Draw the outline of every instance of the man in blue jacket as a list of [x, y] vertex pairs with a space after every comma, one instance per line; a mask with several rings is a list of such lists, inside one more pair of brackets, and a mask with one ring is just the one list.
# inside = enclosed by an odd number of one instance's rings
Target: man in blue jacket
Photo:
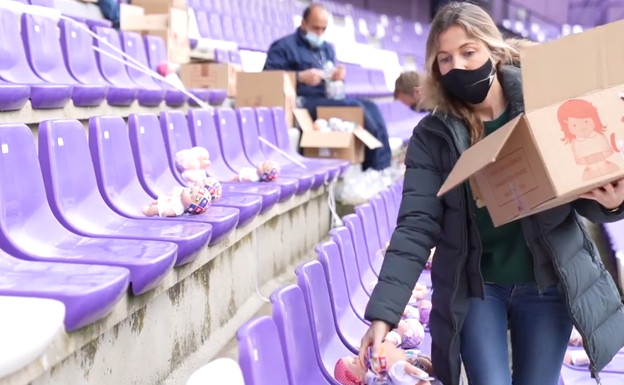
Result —
[[267, 54], [264, 70], [278, 70], [293, 71], [297, 73], [297, 96], [301, 98], [303, 105], [310, 113], [313, 119], [316, 119], [316, 107], [321, 106], [361, 106], [364, 111], [364, 127], [384, 145], [374, 150], [366, 149], [363, 169], [372, 168], [376, 170], [382, 170], [390, 166], [391, 160], [391, 151], [389, 146], [387, 129], [383, 118], [377, 105], [369, 100], [350, 98], [328, 98], [325, 76], [327, 70], [333, 71], [329, 81], [337, 81], [344, 80], [345, 74], [345, 68], [341, 65], [336, 66], [335, 53], [333, 47], [325, 42], [323, 36], [327, 27], [329, 15], [322, 5], [314, 4], [305, 9], [301, 26], [292, 34], [284, 37], [272, 43]]

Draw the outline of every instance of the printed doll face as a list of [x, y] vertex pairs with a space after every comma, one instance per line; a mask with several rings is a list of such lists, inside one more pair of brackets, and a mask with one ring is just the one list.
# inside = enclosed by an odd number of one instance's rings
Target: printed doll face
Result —
[[364, 370], [360, 364], [359, 359], [356, 355], [352, 357], [346, 357], [342, 358], [343, 361], [345, 365], [353, 374], [356, 377], [361, 381], [363, 381], [366, 375], [366, 371]]
[[202, 154], [198, 157], [199, 167], [200, 169], [204, 169], [208, 168], [211, 164], [209, 157], [209, 155], [206, 151], [206, 153]]
[[569, 117], [567, 122], [570, 133], [577, 137], [582, 138], [587, 138], [591, 136], [595, 129], [595, 125], [593, 119], [589, 118], [581, 118], [583, 119]]

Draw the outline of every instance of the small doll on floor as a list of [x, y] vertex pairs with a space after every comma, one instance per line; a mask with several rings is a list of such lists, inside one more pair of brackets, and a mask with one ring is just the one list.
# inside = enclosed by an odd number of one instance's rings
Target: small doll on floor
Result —
[[421, 284], [417, 283], [412, 293], [412, 296], [409, 303], [415, 303], [423, 299], [425, 299], [429, 291], [426, 286]]
[[425, 299], [420, 301], [419, 301], [418, 305], [419, 317], [419, 321], [424, 325], [428, 325], [432, 308], [432, 304], [431, 301]]
[[150, 217], [156, 216], [163, 217], [173, 217], [188, 213], [192, 215], [196, 215], [204, 213], [210, 207], [212, 198], [207, 190], [204, 187], [196, 186], [191, 188], [175, 187], [170, 195], [161, 196], [149, 205], [143, 206], [142, 211], [145, 216]]
[[427, 270], [431, 270], [433, 257], [434, 254], [436, 249], [435, 248], [435, 247], [431, 249], [430, 255], [425, 265], [425, 269]]
[[279, 164], [271, 160], [265, 160], [267, 161], [260, 162], [255, 169], [251, 168], [242, 168], [239, 173], [239, 174], [233, 177], [231, 181], [250, 182], [271, 182], [276, 180], [279, 176], [281, 170]]
[[583, 350], [570, 350], [572, 351], [567, 351], [564, 357], [564, 363], [574, 366], [589, 366], [590, 362], [587, 353]]
[[405, 308], [403, 313], [402, 315], [402, 319], [414, 319], [419, 320], [420, 316], [418, 307], [408, 304]]
[[157, 72], [162, 76], [173, 86], [177, 86], [178, 89], [185, 89], [185, 88], [178, 74], [181, 65], [167, 61], [162, 61], [164, 62], [159, 63], [157, 67]]
[[[382, 353], [380, 358], [369, 360], [370, 354], [370, 348], [367, 357], [367, 361], [366, 365], [362, 365], [357, 356], [350, 356], [339, 359], [334, 370], [334, 377], [341, 385], [431, 385], [430, 381], [434, 379], [428, 374], [432, 372], [432, 366], [430, 358], [421, 354], [417, 351], [405, 351], [396, 347], [391, 343], [385, 341], [382, 345]], [[368, 370], [364, 369], [365, 366], [369, 368]]]
[[583, 343], [582, 338], [580, 334], [574, 326], [569, 341], [569, 345], [572, 346], [579, 347], [583, 346]]
[[178, 151], [174, 156], [174, 162], [177, 170], [186, 182], [188, 187], [201, 185], [205, 178], [207, 177], [206, 170], [211, 164], [208, 151], [202, 147], [192, 147], [194, 148]]
[[416, 348], [424, 341], [425, 331], [423, 326], [419, 320], [411, 318], [399, 321], [398, 327], [386, 335], [385, 341], [392, 343], [396, 346], [406, 350]]

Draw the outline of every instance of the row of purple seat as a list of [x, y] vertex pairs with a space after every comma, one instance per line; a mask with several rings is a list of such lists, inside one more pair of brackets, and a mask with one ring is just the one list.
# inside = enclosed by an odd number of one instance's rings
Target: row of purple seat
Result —
[[[109, 28], [112, 27], [112, 23], [108, 20], [104, 19], [93, 19], [75, 16], [73, 15], [65, 15], [79, 22], [84, 23], [91, 27], [100, 26]], [[54, 0], [13, 0], [27, 5], [32, 5], [50, 8], [55, 8]]]
[[397, 137], [402, 139], [406, 144], [411, 137], [413, 131], [418, 123], [426, 114], [425, 112], [415, 112], [399, 101], [393, 101], [395, 102], [383, 103], [378, 103], [381, 112], [387, 124], [388, 133], [390, 137]]
[[[57, 25], [55, 21], [41, 16], [21, 14], [21, 29], [13, 12], [0, 8], [0, 20], [2, 31], [0, 38], [0, 49], [3, 53], [0, 63], [0, 110], [16, 110], [22, 108], [29, 98], [34, 109], [63, 108], [71, 99], [74, 105], [80, 107], [98, 107], [105, 99], [111, 106], [130, 106], [136, 99], [141, 106], [159, 106], [164, 100], [169, 106], [178, 107], [187, 103], [197, 105], [183, 93], [151, 77], [145, 73], [124, 64], [124, 58], [101, 42], [93, 39], [91, 35], [77, 23], [70, 20], [63, 20]], [[139, 33], [119, 32], [109, 28], [95, 26], [93, 31], [109, 44], [121, 50], [141, 64], [154, 69], [167, 58], [163, 38], [147, 35], [144, 40]], [[199, 99], [214, 105], [221, 104], [226, 97], [225, 90], [194, 89], [189, 91]], [[109, 53], [108, 55], [94, 52], [93, 45]], [[57, 28], [60, 28], [60, 41]]]
[[[72, 331], [100, 319], [109, 313], [130, 285], [134, 294], [141, 294], [157, 286], [173, 267], [192, 262], [205, 247], [223, 241], [234, 229], [250, 222], [259, 214], [297, 194], [302, 194], [338, 177], [349, 164], [343, 161], [305, 158], [290, 151], [284, 111], [278, 108], [241, 108], [236, 112], [230, 109], [189, 111], [188, 116], [179, 111], [163, 112], [160, 117], [146, 113], [130, 115], [128, 126], [121, 117], [107, 116], [90, 118], [88, 141], [82, 123], [74, 120], [46, 121], [39, 125], [38, 155], [30, 130], [23, 124], [3, 125], [0, 129], [0, 254], [0, 295], [37, 297], [57, 299], [66, 305], [66, 330]], [[194, 145], [205, 147], [210, 151], [212, 164], [209, 174], [223, 182], [224, 196], [203, 215], [171, 218], [145, 218], [140, 211], [142, 206], [183, 183], [173, 165], [173, 155], [179, 150]], [[253, 167], [253, 162], [269, 158], [281, 163], [284, 177], [272, 184], [227, 182], [242, 167]], [[277, 157], [271, 148], [260, 146], [259, 135], [304, 163], [308, 169], [302, 170], [285, 157]]]
[[[368, 326], [364, 313], [371, 285], [375, 284], [382, 258], [380, 249], [388, 240], [395, 223], [401, 196], [401, 180], [368, 203], [356, 207], [356, 213], [344, 217], [345, 226], [330, 230], [331, 241], [317, 245], [318, 260], [305, 263], [296, 269], [297, 283], [277, 290], [270, 296], [273, 307], [272, 318], [262, 317], [251, 320], [240, 328], [237, 334], [239, 346], [239, 361], [246, 384], [305, 385], [339, 385], [332, 377], [335, 362], [342, 357], [357, 354], [360, 340]], [[424, 353], [429, 354], [431, 341], [427, 332], [420, 348]], [[419, 281], [431, 288], [430, 275], [425, 272]]]
[[392, 91], [389, 90], [383, 70], [377, 69], [370, 69], [355, 65], [345, 64], [346, 68], [345, 87], [345, 92], [348, 96], [369, 98], [380, 97], [386, 97], [392, 95]]

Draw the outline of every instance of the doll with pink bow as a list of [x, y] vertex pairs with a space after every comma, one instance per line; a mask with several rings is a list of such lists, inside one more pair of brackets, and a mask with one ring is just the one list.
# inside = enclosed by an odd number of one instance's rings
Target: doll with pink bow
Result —
[[190, 188], [175, 187], [170, 195], [161, 196], [148, 205], [142, 207], [142, 211], [145, 216], [150, 217], [156, 216], [163, 217], [173, 217], [185, 214], [196, 215], [204, 213], [210, 207], [212, 199], [211, 194], [203, 187], [199, 186], [195, 186]]

